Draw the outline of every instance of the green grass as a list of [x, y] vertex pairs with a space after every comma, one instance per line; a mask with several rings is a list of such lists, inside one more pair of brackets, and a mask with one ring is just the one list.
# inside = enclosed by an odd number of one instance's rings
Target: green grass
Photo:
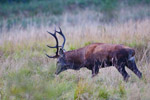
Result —
[[[29, 62], [23, 64], [22, 68], [16, 71], [8, 71], [8, 72], [4, 77], [3, 79], [5, 84], [3, 84], [3, 87], [7, 87], [2, 91], [3, 95], [2, 93], [3, 100], [7, 100], [13, 98], [15, 98], [15, 100], [21, 99], [25, 99], [40, 100], [42, 99], [47, 100], [52, 99], [65, 98], [65, 93], [67, 92], [74, 87], [74, 83], [70, 81], [67, 82], [62, 80], [57, 81], [52, 74], [55, 71], [54, 66], [51, 65], [51, 68], [46, 70], [43, 67], [45, 66], [41, 63], [43, 62], [37, 62], [33, 60], [29, 59], [32, 61], [27, 61]], [[64, 77], [63, 75], [62, 79]], [[72, 91], [73, 90], [69, 91], [72, 92]], [[4, 93], [8, 93], [6, 94]]]
[[110, 95], [106, 88], [100, 88], [99, 90], [98, 97], [103, 100], [105, 100], [109, 99], [109, 95]]
[[[144, 51], [143, 47], [149, 48], [141, 41], [135, 41], [135, 36], [140, 40], [144, 37], [139, 36], [139, 32], [134, 36], [129, 38], [125, 36], [117, 35], [121, 37], [116, 40], [121, 42], [126, 45], [130, 46], [134, 48], [139, 48], [136, 53], [138, 53], [137, 60], [138, 66], [142, 72], [144, 76], [144, 80], [139, 80], [135, 75], [130, 73], [132, 77], [130, 78], [129, 82], [125, 83], [123, 79], [119, 73], [111, 67], [111, 70], [106, 68], [105, 70], [101, 69], [99, 75], [94, 78], [91, 78], [91, 72], [86, 69], [81, 69], [81, 71], [71, 71], [71, 70], [63, 72], [57, 76], [54, 74], [56, 70], [56, 60], [52, 59], [48, 59], [44, 54], [46, 52], [53, 55], [54, 51], [46, 47], [46, 44], [53, 43], [55, 42], [45, 36], [42, 32], [38, 32], [43, 35], [36, 34], [29, 38], [31, 39], [26, 40], [26, 35], [32, 34], [27, 32], [32, 32], [34, 28], [30, 29], [32, 30], [24, 31], [27, 34], [25, 35], [17, 34], [15, 38], [9, 41], [7, 38], [2, 38], [0, 50], [3, 54], [0, 59], [1, 59], [0, 64], [1, 64], [0, 71], [1, 76], [0, 77], [0, 94], [2, 100], [11, 100], [9, 99], [18, 100], [42, 100], [40, 99], [49, 100], [59, 100], [63, 99], [68, 100], [68, 99], [75, 100], [87, 99], [106, 100], [114, 100], [139, 99], [137, 98], [145, 99], [149, 99], [150, 97], [146, 95], [150, 94], [150, 91], [146, 89], [149, 88], [149, 73], [147, 69], [149, 69], [149, 63], [144, 62], [139, 67], [140, 60], [142, 58], [138, 58], [139, 55], [142, 56]], [[107, 31], [109, 32], [106, 25], [106, 35], [102, 35], [99, 37], [94, 35], [89, 35], [95, 31], [92, 26], [91, 32], [86, 35], [87, 37], [81, 37], [79, 36], [83, 34], [81, 30], [80, 33], [74, 34], [73, 36], [80, 35], [72, 40], [71, 36], [67, 35], [68, 38], [65, 48], [68, 48], [69, 50], [73, 50], [81, 47], [90, 44], [95, 41], [100, 40], [104, 42], [117, 43], [114, 40]], [[142, 25], [146, 23], [147, 27], [150, 24], [144, 21], [144, 22], [138, 25]], [[77, 44], [81, 38], [82, 38], [83, 44]], [[137, 96], [135, 93], [135, 91], [139, 93]], [[35, 28], [36, 32], [40, 31]], [[23, 36], [22, 40], [18, 39]], [[144, 58], [144, 60], [148, 60], [148, 58]], [[70, 31], [70, 28], [66, 31]], [[80, 30], [83, 28], [77, 28]], [[128, 38], [128, 42], [125, 40]], [[146, 43], [149, 41], [143, 41]], [[71, 41], [76, 41], [75, 43]], [[141, 66], [144, 68], [142, 70]], [[9, 35], [13, 37], [13, 35]], [[90, 36], [90, 39], [88, 38]]]

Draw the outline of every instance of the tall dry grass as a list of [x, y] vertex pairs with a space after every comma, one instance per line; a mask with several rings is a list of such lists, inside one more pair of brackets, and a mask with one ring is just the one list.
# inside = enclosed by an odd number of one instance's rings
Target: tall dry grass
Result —
[[[56, 68], [54, 59], [49, 59], [43, 54], [47, 53], [53, 55], [55, 51], [46, 47], [47, 44], [51, 45], [55, 45], [55, 40], [46, 32], [47, 30], [53, 32], [55, 26], [57, 29], [57, 25], [45, 26], [38, 28], [31, 25], [26, 30], [22, 29], [17, 26], [13, 28], [9, 31], [3, 29], [2, 33], [0, 37], [0, 95], [1, 99], [6, 100], [15, 100], [19, 99], [32, 100], [38, 100], [45, 99], [43, 100], [56, 99], [60, 100], [65, 99], [70, 100], [74, 99], [81, 100], [97, 100], [101, 99], [122, 100], [146, 100], [150, 99], [150, 77], [149, 79], [150, 73], [150, 36], [150, 19], [148, 19], [133, 21], [131, 20], [124, 23], [115, 22], [111, 24], [105, 24], [100, 22], [97, 16], [101, 16], [102, 15], [93, 14], [93, 12], [86, 11], [76, 15], [65, 13], [61, 16], [63, 20], [59, 23], [61, 28], [66, 37], [67, 41], [65, 45], [65, 49], [68, 50], [76, 49], [95, 42], [99, 42], [117, 44], [123, 44], [131, 47], [136, 50], [136, 60], [138, 67], [143, 74], [143, 79], [139, 80], [131, 71], [127, 69], [131, 77], [129, 82], [125, 83], [122, 79], [122, 77], [117, 70], [113, 67], [102, 69], [101, 68], [99, 74], [95, 78], [91, 78], [91, 72], [84, 68], [79, 71], [75, 71], [69, 70], [60, 74], [58, 77], [54, 75]], [[59, 37], [61, 44], [63, 38]]]

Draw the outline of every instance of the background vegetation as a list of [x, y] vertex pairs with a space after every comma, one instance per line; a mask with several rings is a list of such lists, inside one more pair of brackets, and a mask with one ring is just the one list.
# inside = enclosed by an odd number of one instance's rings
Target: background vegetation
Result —
[[[76, 0], [0, 0], [0, 99], [3, 100], [149, 100], [150, 98], [150, 55], [150, 18], [149, 20], [150, 12], [150, 0]], [[138, 67], [143, 74], [143, 79], [139, 80], [130, 70], [127, 70], [131, 77], [128, 83], [123, 81], [122, 77], [117, 70], [113, 67], [102, 69], [101, 68], [99, 74], [95, 78], [91, 78], [91, 72], [84, 68], [79, 71], [68, 70], [62, 73], [58, 76], [54, 74], [56, 70], [56, 61], [53, 59], [48, 59], [44, 54], [47, 53], [53, 55], [55, 51], [46, 47], [47, 44], [51, 45], [55, 45], [55, 40], [47, 34], [46, 30], [53, 32], [55, 27], [56, 27], [60, 25], [67, 39], [65, 47], [66, 50], [73, 50], [95, 42], [123, 44], [135, 48], [136, 52], [136, 60]], [[60, 42], [62, 42], [61, 36], [60, 38]]]

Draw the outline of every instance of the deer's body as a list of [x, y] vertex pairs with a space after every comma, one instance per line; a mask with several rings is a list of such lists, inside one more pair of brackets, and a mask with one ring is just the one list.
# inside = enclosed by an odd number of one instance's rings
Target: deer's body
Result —
[[65, 52], [65, 56], [66, 62], [71, 64], [74, 65], [79, 65], [74, 67], [87, 67], [88, 69], [92, 69], [92, 65], [93, 67], [95, 62], [99, 63], [99, 67], [105, 67], [114, 65], [116, 61], [120, 59], [124, 60], [123, 59], [127, 61], [129, 59], [135, 55], [135, 53], [134, 49], [127, 47], [123, 45], [108, 44], [102, 43], [95, 43], [91, 44], [85, 47], [77, 49], [78, 50], [74, 50]]
[[[53, 48], [57, 48], [56, 55], [54, 56], [50, 56], [46, 55], [50, 58], [56, 58], [58, 59], [57, 64], [57, 69], [56, 74], [58, 74], [63, 71], [69, 69], [79, 70], [80, 68], [85, 67], [90, 70], [92, 71], [92, 77], [93, 77], [98, 74], [100, 68], [102, 68], [110, 66], [115, 66], [117, 70], [121, 73], [125, 81], [127, 81], [129, 77], [128, 73], [126, 72], [125, 67], [126, 66], [131, 70], [140, 78], [142, 77], [142, 74], [138, 69], [136, 65], [134, 57], [135, 53], [135, 50], [129, 47], [122, 45], [114, 44], [98, 43], [94, 43], [84, 47], [75, 50], [69, 51], [64, 52], [63, 49], [65, 43], [64, 41], [63, 44], [62, 48], [59, 50], [58, 40], [56, 36], [56, 32], [63, 36], [65, 42], [65, 37], [62, 33], [61, 28], [59, 33], [57, 30], [54, 34], [50, 33], [56, 39], [56, 43], [57, 43], [55, 47], [48, 46], [48, 47]], [[58, 53], [58, 49], [59, 51], [59, 56]]]

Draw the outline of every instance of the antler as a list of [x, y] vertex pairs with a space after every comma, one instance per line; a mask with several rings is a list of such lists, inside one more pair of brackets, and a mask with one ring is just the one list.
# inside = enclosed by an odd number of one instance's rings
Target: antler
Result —
[[[46, 54], [47, 57], [51, 58], [55, 58], [59, 57], [58, 53], [59, 51], [59, 47], [61, 47], [62, 51], [63, 50], [66, 40], [66, 39], [63, 33], [62, 32], [61, 28], [59, 26], [60, 31], [56, 31], [56, 28], [54, 34], [50, 32], [46, 31], [55, 38], [56, 42], [56, 46], [52, 46], [46, 45], [50, 48], [56, 48], [57, 50], [56, 51], [56, 55], [54, 56], [50, 56]], [[60, 46], [59, 45], [58, 39], [56, 35], [56, 32], [62, 36], [64, 40], [62, 46]]]
[[63, 38], [64, 40], [62, 45], [61, 47], [60, 45], [61, 49], [63, 49], [66, 41], [66, 39], [63, 33], [62, 32], [61, 28], [59, 26], [60, 31], [58, 32], [59, 31], [55, 31], [60, 34]]
[[58, 55], [59, 45], [58, 40], [56, 34], [56, 28], [54, 34], [50, 32], [46, 31], [55, 38], [56, 42], [56, 46], [52, 46], [54, 47], [47, 45], [49, 48], [56, 48], [57, 50], [56, 51], [56, 55], [54, 56], [50, 56], [46, 54], [47, 57], [52, 58], [56, 58], [60, 55]]

